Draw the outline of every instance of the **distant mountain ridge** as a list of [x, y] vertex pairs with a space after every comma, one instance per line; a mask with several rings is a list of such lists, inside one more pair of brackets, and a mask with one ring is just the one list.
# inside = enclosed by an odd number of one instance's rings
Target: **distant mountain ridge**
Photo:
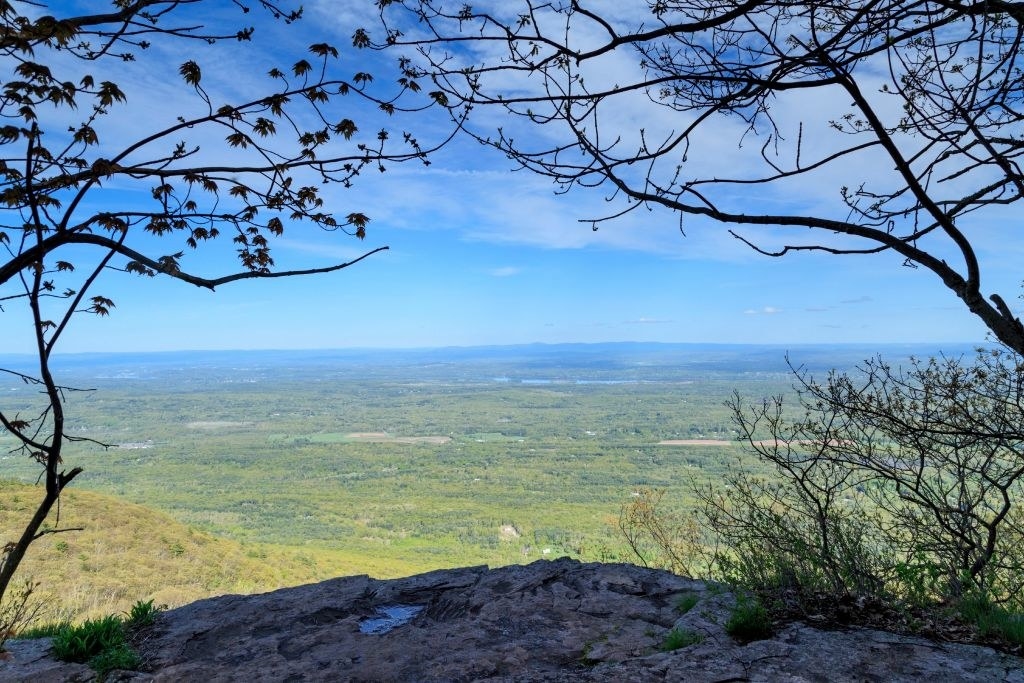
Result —
[[[529, 367], [616, 367], [642, 365], [660, 367], [701, 366], [706, 369], [729, 369], [746, 368], [754, 371], [785, 372], [787, 354], [798, 364], [813, 370], [850, 367], [863, 359], [880, 355], [894, 362], [913, 356], [971, 354], [981, 343], [929, 344], [792, 344], [788, 345], [634, 342], [604, 342], [413, 348], [364, 348], [296, 350], [191, 350], [160, 352], [128, 352], [56, 354], [52, 363], [57, 370], [73, 371], [87, 369], [138, 367], [159, 368], [225, 368], [256, 365], [274, 367], [283, 365], [420, 366], [427, 364], [512, 364]], [[35, 365], [34, 355], [26, 354], [0, 354], [0, 367], [28, 371]]]

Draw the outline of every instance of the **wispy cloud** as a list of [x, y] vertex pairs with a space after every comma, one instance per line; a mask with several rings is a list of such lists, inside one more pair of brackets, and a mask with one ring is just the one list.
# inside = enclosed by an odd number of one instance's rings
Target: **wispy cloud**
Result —
[[747, 315], [772, 315], [782, 313], [784, 309], [772, 306], [766, 306], [759, 309], [748, 309], [743, 312]]
[[669, 319], [662, 319], [646, 317], [643, 316], [637, 319], [624, 321], [627, 324], [668, 324], [674, 322]]
[[517, 275], [523, 271], [520, 267], [512, 266], [507, 266], [503, 267], [495, 268], [488, 271], [491, 276], [501, 278], [509, 277]]
[[859, 297], [840, 301], [841, 304], [851, 304], [868, 303], [874, 301], [873, 297], [865, 295]]

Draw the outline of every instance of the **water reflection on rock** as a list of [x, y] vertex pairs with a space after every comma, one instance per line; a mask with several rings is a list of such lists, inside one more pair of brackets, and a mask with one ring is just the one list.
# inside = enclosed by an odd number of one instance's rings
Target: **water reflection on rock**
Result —
[[386, 633], [409, 622], [420, 612], [425, 608], [421, 605], [385, 605], [377, 608], [376, 616], [366, 618], [360, 622], [359, 628], [361, 633], [378, 635]]

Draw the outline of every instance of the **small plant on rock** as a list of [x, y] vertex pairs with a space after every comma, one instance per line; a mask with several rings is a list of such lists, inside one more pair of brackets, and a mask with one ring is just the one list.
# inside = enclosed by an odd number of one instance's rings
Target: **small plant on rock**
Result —
[[56, 658], [65, 661], [87, 663], [102, 652], [117, 648], [126, 643], [123, 621], [113, 614], [99, 619], [86, 621], [79, 625], [69, 625], [59, 630], [53, 639], [53, 651]]
[[97, 672], [100, 679], [113, 670], [135, 670], [143, 663], [131, 644], [131, 636], [141, 629], [152, 625], [161, 608], [154, 606], [153, 600], [136, 602], [124, 618], [113, 614], [96, 620], [89, 620], [77, 626], [66, 624], [57, 628], [53, 635], [53, 654], [58, 659], [71, 662], [86, 663]]
[[681, 629], [677, 627], [669, 631], [666, 635], [660, 649], [665, 652], [670, 652], [702, 642], [704, 638], [702, 634], [686, 629]]
[[675, 606], [676, 609], [679, 613], [684, 614], [688, 613], [699, 601], [700, 597], [695, 593], [686, 593], [680, 597]]
[[157, 615], [164, 608], [159, 606], [154, 606], [154, 600], [142, 601], [140, 600], [135, 603], [126, 615], [127, 619], [125, 625], [130, 631], [135, 630], [149, 626], [153, 624]]
[[757, 597], [739, 593], [737, 597], [736, 604], [725, 626], [726, 632], [732, 637], [744, 642], [765, 639], [771, 636], [772, 632], [771, 619], [767, 610]]

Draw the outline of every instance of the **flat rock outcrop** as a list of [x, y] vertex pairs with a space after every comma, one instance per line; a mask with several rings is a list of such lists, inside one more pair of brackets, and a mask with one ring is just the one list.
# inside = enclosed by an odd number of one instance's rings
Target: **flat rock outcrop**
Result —
[[[564, 559], [493, 569], [478, 567], [438, 571], [401, 579], [379, 581], [362, 575], [251, 596], [222, 596], [164, 612], [141, 648], [149, 671], [114, 673], [108, 681], [250, 681], [491, 681], [495, 682], [752, 681], [971, 681], [1024, 683], [1024, 660], [985, 647], [947, 643], [863, 628], [824, 630], [798, 623], [781, 626], [772, 638], [743, 644], [730, 637], [723, 629], [734, 604], [733, 596], [717, 587], [666, 572], [622, 564], [587, 564]], [[48, 655], [48, 641], [10, 641], [10, 658], [0, 663], [1, 681], [89, 681], [94, 677], [87, 667], [56, 662]], [[661, 649], [673, 628], [686, 634], [694, 643], [668, 652]], [[679, 602], [697, 600], [684, 614]]]

